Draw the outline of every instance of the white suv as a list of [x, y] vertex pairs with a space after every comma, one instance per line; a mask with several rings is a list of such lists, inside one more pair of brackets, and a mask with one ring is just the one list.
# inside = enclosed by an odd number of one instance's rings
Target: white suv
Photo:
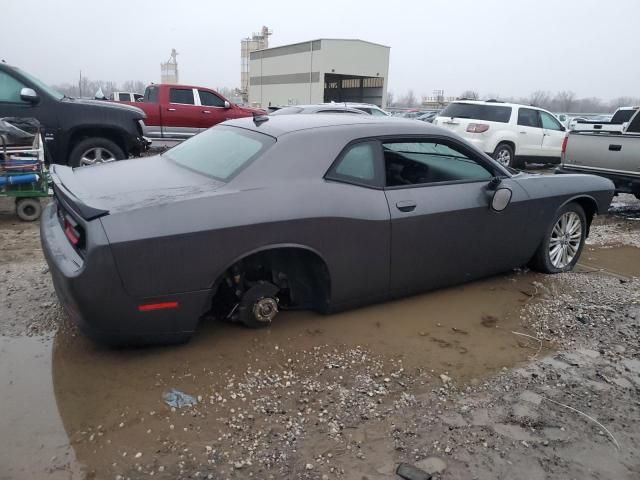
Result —
[[438, 115], [433, 124], [453, 130], [478, 148], [506, 166], [516, 168], [524, 168], [525, 162], [540, 163], [560, 163], [562, 144], [566, 135], [565, 128], [552, 113], [535, 107], [503, 102], [491, 101], [457, 101], [450, 104]]

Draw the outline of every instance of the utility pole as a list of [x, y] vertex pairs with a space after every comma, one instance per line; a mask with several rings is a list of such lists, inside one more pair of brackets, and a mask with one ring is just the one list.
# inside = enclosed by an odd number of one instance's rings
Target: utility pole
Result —
[[82, 98], [82, 73], [80, 69], [79, 80], [79, 98]]

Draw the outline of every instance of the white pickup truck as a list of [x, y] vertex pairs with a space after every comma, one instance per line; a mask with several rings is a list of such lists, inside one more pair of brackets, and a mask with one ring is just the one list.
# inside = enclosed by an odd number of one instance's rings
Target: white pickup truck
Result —
[[577, 131], [591, 131], [622, 132], [624, 127], [630, 120], [640, 107], [638, 106], [633, 106], [631, 107], [621, 107], [616, 110], [610, 121], [606, 122], [589, 120], [587, 119], [580, 119], [575, 122], [571, 122], [570, 126], [570, 130]]
[[640, 110], [636, 110], [633, 116], [621, 132], [593, 131], [570, 131], [563, 142], [561, 165], [556, 169], [556, 173], [587, 173], [605, 177], [610, 179], [615, 183], [616, 193], [631, 193], [640, 199]]

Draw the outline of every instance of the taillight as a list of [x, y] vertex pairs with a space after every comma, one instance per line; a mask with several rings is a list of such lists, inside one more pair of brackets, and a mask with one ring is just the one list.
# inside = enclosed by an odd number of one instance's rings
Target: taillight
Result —
[[472, 123], [470, 123], [467, 127], [466, 131], [470, 133], [482, 133], [486, 132], [489, 128], [490, 126], [486, 124]]
[[80, 224], [70, 215], [60, 208], [58, 214], [64, 234], [74, 248], [79, 249], [84, 247], [84, 230]]
[[563, 155], [567, 152], [566, 151], [568, 140], [568, 135], [566, 135], [563, 140], [561, 151], [561, 152]]

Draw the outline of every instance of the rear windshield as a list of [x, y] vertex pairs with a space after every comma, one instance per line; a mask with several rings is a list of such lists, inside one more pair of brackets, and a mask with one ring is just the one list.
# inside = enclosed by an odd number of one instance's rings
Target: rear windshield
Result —
[[630, 133], [640, 133], [640, 111], [635, 111], [637, 112], [631, 121], [627, 128], [627, 132]]
[[618, 110], [613, 116], [610, 123], [617, 124], [621, 124], [629, 121], [637, 111], [633, 109], [627, 109], [623, 110]]
[[162, 154], [181, 166], [224, 182], [228, 181], [262, 153], [266, 148], [275, 143], [275, 139], [269, 136], [243, 129], [225, 126], [216, 126], [199, 134]]
[[274, 112], [270, 113], [270, 115], [282, 115], [293, 114], [297, 114], [303, 111], [303, 108], [297, 107], [284, 107]]
[[471, 119], [505, 123], [509, 122], [511, 115], [512, 107], [480, 104], [456, 103], [451, 103], [438, 115], [444, 117], [466, 118]]

